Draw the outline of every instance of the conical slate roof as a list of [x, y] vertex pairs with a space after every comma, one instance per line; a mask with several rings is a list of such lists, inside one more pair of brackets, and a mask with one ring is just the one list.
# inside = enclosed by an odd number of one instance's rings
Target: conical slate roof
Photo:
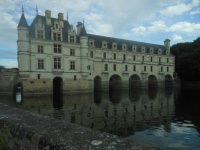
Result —
[[18, 26], [19, 27], [28, 27], [28, 25], [26, 19], [24, 15], [24, 13], [22, 13]]
[[87, 36], [87, 34], [84, 24], [83, 27], [81, 31], [80, 36]]

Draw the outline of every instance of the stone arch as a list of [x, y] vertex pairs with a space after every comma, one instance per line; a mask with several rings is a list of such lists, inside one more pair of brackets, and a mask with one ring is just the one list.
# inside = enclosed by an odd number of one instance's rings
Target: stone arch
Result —
[[134, 74], [130, 76], [129, 81], [129, 89], [136, 88], [137, 87], [141, 87], [141, 81], [139, 76], [135, 74]]
[[122, 81], [120, 76], [116, 74], [115, 74], [111, 76], [109, 80], [109, 90], [117, 89], [121, 89], [122, 87]]
[[53, 80], [53, 104], [54, 108], [61, 108], [63, 105], [63, 79], [60, 77], [55, 77]]
[[171, 75], [167, 74], [165, 77], [165, 86], [173, 86], [173, 79]]
[[94, 91], [100, 91], [101, 89], [101, 77], [100, 76], [96, 76], [94, 79]]
[[158, 86], [158, 82], [156, 76], [155, 75], [152, 75], [148, 76], [148, 87], [157, 87]]

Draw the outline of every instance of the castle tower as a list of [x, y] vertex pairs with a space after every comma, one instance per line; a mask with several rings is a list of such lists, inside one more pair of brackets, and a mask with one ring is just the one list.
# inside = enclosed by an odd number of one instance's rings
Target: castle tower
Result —
[[[87, 34], [84, 24], [84, 22], [80, 33], [81, 52], [81, 71], [82, 77], [87, 77], [88, 73], [88, 60], [87, 56], [88, 52], [88, 38]], [[79, 27], [78, 30], [80, 30]]]
[[170, 41], [171, 40], [167, 39], [164, 41], [164, 45], [166, 49], [166, 54], [170, 54]]
[[22, 75], [22, 78], [27, 78], [29, 74], [28, 72], [30, 71], [30, 64], [29, 47], [29, 27], [27, 23], [26, 18], [25, 19], [23, 8], [22, 9], [22, 14], [17, 28], [18, 30], [18, 38], [17, 42], [18, 46], [18, 63], [19, 73], [21, 77]]

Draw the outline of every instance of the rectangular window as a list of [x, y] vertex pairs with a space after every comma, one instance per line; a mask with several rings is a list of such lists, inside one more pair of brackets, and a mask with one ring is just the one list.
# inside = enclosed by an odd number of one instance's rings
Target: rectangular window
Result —
[[76, 80], [76, 75], [74, 75], [74, 80]]
[[37, 30], [37, 38], [39, 39], [43, 39], [43, 31], [41, 30]]
[[161, 58], [159, 56], [159, 63], [161, 63]]
[[54, 44], [54, 53], [61, 53], [61, 45], [59, 44]]
[[169, 67], [167, 67], [167, 72], [169, 72]]
[[90, 51], [90, 57], [93, 58], [93, 51]]
[[75, 61], [70, 61], [70, 70], [75, 70]]
[[38, 59], [38, 69], [44, 69], [44, 60], [42, 59]]
[[125, 71], [128, 71], [128, 67], [129, 66], [125, 65]]
[[70, 49], [70, 56], [75, 56], [75, 49]]
[[40, 74], [37, 74], [38, 79], [40, 79]]
[[109, 70], [108, 69], [108, 64], [105, 64], [105, 71]]
[[137, 60], [136, 59], [136, 56], [134, 54], [133, 56], [133, 61]]
[[124, 53], [123, 57], [123, 60], [126, 60], [126, 55]]
[[61, 41], [61, 34], [59, 33], [53, 33], [53, 40], [57, 41]]
[[113, 59], [116, 60], [116, 53], [113, 54]]
[[114, 64], [113, 67], [113, 71], [116, 71], [116, 64]]
[[151, 56], [151, 62], [153, 62], [153, 58]]
[[103, 53], [103, 58], [106, 59], [106, 52]]
[[162, 68], [161, 66], [160, 71], [163, 72], [163, 67]]
[[167, 58], [167, 63], [169, 63], [169, 58]]
[[144, 70], [146, 73], [146, 66], [144, 66]]
[[142, 56], [142, 60], [144, 63], [144, 56]]
[[75, 37], [74, 36], [70, 36], [70, 43], [75, 43], [75, 38], [74, 40]]
[[133, 68], [133, 71], [136, 71], [136, 66], [134, 64]]
[[151, 72], [153, 72], [153, 66], [151, 66]]
[[56, 58], [58, 57], [54, 58], [54, 69], [61, 69], [61, 58]]
[[37, 50], [38, 48], [38, 53], [43, 53], [43, 46], [39, 45], [38, 44]]

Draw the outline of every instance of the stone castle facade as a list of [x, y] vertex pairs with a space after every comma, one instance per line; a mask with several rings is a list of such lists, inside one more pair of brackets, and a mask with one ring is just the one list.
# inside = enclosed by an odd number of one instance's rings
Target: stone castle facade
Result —
[[174, 62], [174, 57], [170, 52], [170, 40], [168, 39], [164, 40], [164, 45], [160, 45], [134, 41], [96, 35], [87, 33], [84, 23], [78, 22], [76, 31], [74, 28], [68, 21], [64, 19], [63, 13], [59, 13], [57, 18], [52, 18], [50, 9], [45, 11], [45, 16], [37, 15], [31, 24], [32, 25], [28, 25], [23, 11], [18, 26], [18, 38], [17, 42], [18, 48], [18, 60], [19, 76], [23, 85], [24, 92], [39, 92], [50, 93], [53, 89], [58, 87], [57, 85], [65, 92], [89, 92], [95, 89], [107, 90], [111, 87], [115, 88], [119, 87], [125, 89], [132, 87], [164, 86], [169, 83], [173, 85]]

